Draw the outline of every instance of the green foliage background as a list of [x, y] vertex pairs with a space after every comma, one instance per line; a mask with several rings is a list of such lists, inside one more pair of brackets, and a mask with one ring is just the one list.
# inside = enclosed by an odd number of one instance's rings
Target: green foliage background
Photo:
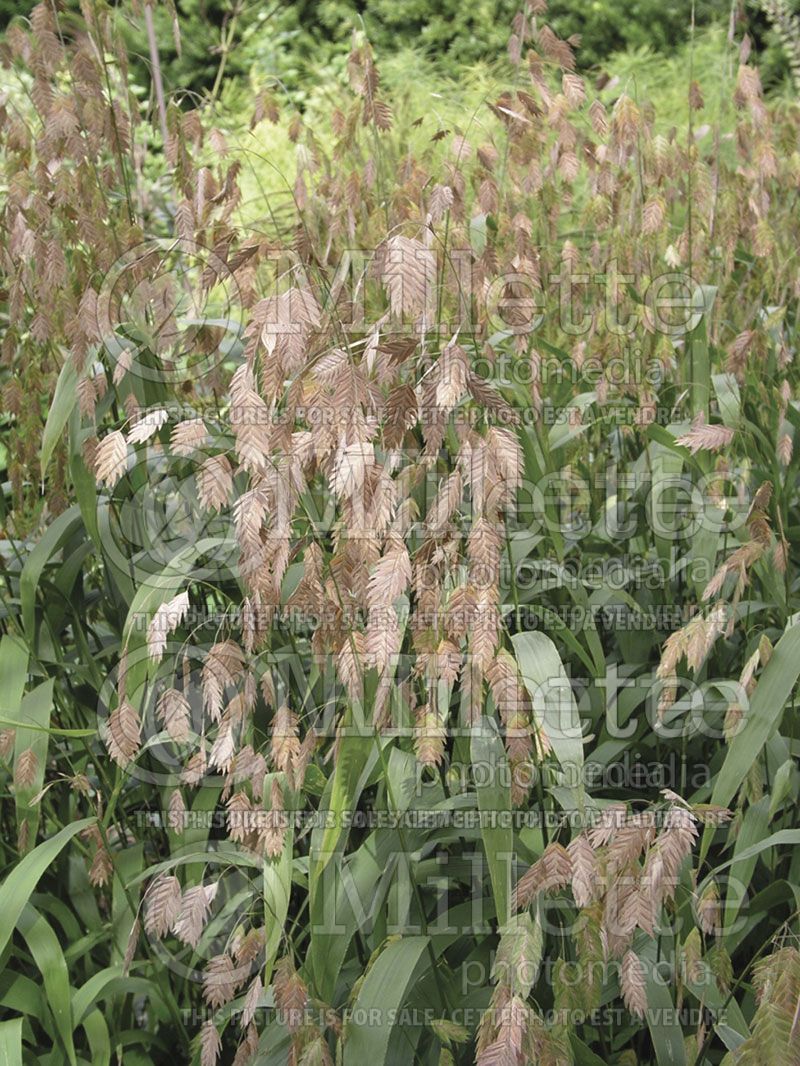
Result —
[[[342, 68], [353, 30], [364, 28], [377, 53], [384, 56], [409, 48], [435, 62], [442, 74], [457, 77], [469, 66], [505, 58], [510, 21], [520, 6], [517, 0], [476, 0], [468, 4], [455, 0], [304, 0], [262, 4], [236, 0], [176, 0], [181, 29], [180, 55], [173, 39], [171, 13], [164, 3], [156, 5], [155, 13], [165, 84], [174, 91], [204, 92], [213, 86], [221, 61], [221, 40], [231, 32], [224, 73], [241, 77], [254, 70], [258, 76], [277, 78], [293, 96], [302, 100], [309, 80], [327, 69], [334, 74]], [[579, 35], [578, 65], [587, 71], [601, 66], [616, 53], [646, 51], [668, 56], [683, 48], [689, 40], [693, 6], [695, 27], [729, 26], [732, 10], [738, 25], [744, 24], [761, 55], [762, 74], [767, 85], [781, 82], [788, 70], [778, 40], [758, 6], [736, 0], [665, 0], [551, 0], [546, 20], [563, 39]], [[130, 21], [126, 41], [144, 83], [148, 77], [147, 43], [142, 20]], [[16, 16], [25, 16], [32, 4], [0, 0], [0, 29]], [[72, 0], [65, 7], [78, 6]]]

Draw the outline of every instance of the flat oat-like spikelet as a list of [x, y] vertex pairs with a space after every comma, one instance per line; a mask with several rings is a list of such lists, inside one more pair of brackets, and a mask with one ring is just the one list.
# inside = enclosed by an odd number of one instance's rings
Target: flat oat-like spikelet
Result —
[[652, 196], [647, 200], [642, 209], [642, 231], [643, 235], [651, 235], [660, 231], [663, 227], [665, 219], [665, 205], [663, 199], [659, 196]]
[[259, 395], [252, 390], [243, 394], [231, 408], [230, 420], [234, 431], [236, 452], [243, 468], [252, 473], [262, 472], [266, 470], [271, 447], [271, 437], [269, 411], [266, 405]]
[[287, 705], [283, 704], [276, 712], [273, 720], [271, 742], [271, 752], [272, 760], [276, 768], [290, 775], [300, 754], [300, 746], [297, 718]]
[[148, 411], [145, 417], [143, 417], [129, 430], [127, 438], [129, 444], [139, 444], [148, 441], [168, 419], [168, 412], [161, 408], [154, 410]]
[[130, 970], [136, 951], [141, 933], [141, 920], [137, 917], [132, 924], [125, 951], [123, 960], [122, 969], [123, 976], [127, 976]]
[[708, 425], [701, 418], [694, 421], [690, 431], [676, 439], [676, 444], [687, 447], [693, 455], [701, 450], [718, 451], [730, 444], [734, 435], [734, 429], [723, 425]]
[[585, 83], [581, 77], [573, 73], [565, 72], [562, 77], [562, 90], [571, 107], [578, 108], [586, 101], [586, 94]]
[[616, 101], [612, 116], [612, 130], [614, 138], [620, 145], [630, 146], [634, 143], [641, 128], [641, 114], [636, 104], [630, 97], [623, 93]]
[[247, 1027], [244, 1039], [239, 1045], [231, 1066], [251, 1066], [255, 1059], [258, 1050], [259, 1038], [258, 1030], [252, 1021]]
[[496, 1038], [499, 1026], [499, 1020], [502, 1009], [509, 1003], [512, 995], [508, 984], [500, 983], [493, 990], [489, 1005], [489, 1009], [483, 1012], [478, 1027], [476, 1043], [476, 1053], [479, 1057]]
[[263, 990], [263, 985], [259, 974], [257, 974], [252, 981], [245, 996], [241, 1017], [241, 1026], [246, 1029], [252, 1020], [258, 1007]]
[[183, 833], [185, 827], [186, 815], [186, 806], [180, 789], [174, 789], [170, 794], [168, 805], [168, 823], [170, 828], [179, 835]]
[[[509, 756], [514, 752], [516, 762], [527, 756], [531, 751], [530, 724], [524, 731], [520, 731], [519, 722], [527, 718], [530, 707], [526, 694], [520, 683], [516, 663], [512, 656], [504, 650], [499, 650], [485, 672], [495, 704], [507, 729], [506, 733]], [[509, 724], [513, 719], [517, 725], [518, 732], [509, 734]]]
[[222, 1047], [221, 1039], [213, 1020], [209, 1019], [204, 1024], [201, 1030], [199, 1042], [200, 1050], [200, 1066], [216, 1066]]
[[453, 205], [454, 199], [452, 188], [447, 185], [437, 184], [432, 188], [429, 200], [429, 221], [433, 224], [437, 223]]
[[370, 577], [368, 589], [368, 604], [370, 608], [393, 604], [397, 597], [407, 589], [412, 577], [411, 565], [407, 549], [400, 538], [390, 538], [385, 555], [378, 562]]
[[673, 806], [668, 809], [663, 830], [659, 836], [656, 845], [660, 852], [663, 864], [665, 897], [671, 898], [677, 886], [679, 873], [684, 860], [690, 855], [698, 835], [697, 820], [691, 812], [681, 807]]
[[197, 475], [198, 495], [201, 505], [205, 508], [212, 510], [220, 510], [228, 503], [233, 483], [233, 476], [230, 463], [225, 455], [209, 456], [202, 464]]
[[516, 996], [499, 1012], [500, 1023], [496, 1039], [479, 1053], [477, 1059], [477, 1066], [522, 1066], [522, 1050], [527, 1030], [529, 1010], [523, 1000]]
[[230, 774], [234, 783], [238, 785], [244, 782], [249, 782], [255, 799], [260, 801], [263, 790], [263, 779], [266, 772], [266, 760], [262, 754], [254, 752], [252, 745], [247, 744], [236, 753], [230, 769]]
[[416, 390], [410, 381], [396, 386], [389, 393], [386, 402], [383, 424], [383, 439], [387, 448], [392, 449], [400, 446], [407, 431], [415, 425], [419, 417], [419, 411]]
[[241, 967], [249, 967], [259, 956], [265, 945], [266, 937], [264, 928], [251, 928], [246, 934], [235, 936], [233, 943], [233, 951], [237, 964]]
[[521, 483], [524, 469], [524, 459], [519, 439], [516, 433], [511, 430], [501, 428], [491, 427], [489, 431], [488, 440], [491, 457], [500, 477], [504, 483], [503, 504], [509, 504], [513, 502], [514, 492]]
[[21, 752], [15, 763], [14, 774], [15, 784], [18, 789], [24, 789], [29, 788], [35, 783], [39, 762], [36, 752], [32, 748], [28, 748]]
[[224, 693], [225, 689], [235, 684], [244, 666], [244, 656], [240, 647], [232, 639], [214, 644], [209, 650], [203, 665], [201, 679], [204, 704], [213, 721], [219, 721], [222, 715]]
[[167, 636], [177, 628], [185, 617], [189, 607], [189, 601], [188, 592], [184, 591], [159, 606], [154, 615], [148, 627], [147, 636], [148, 651], [150, 658], [157, 662], [162, 658], [167, 642]]
[[106, 885], [109, 881], [113, 872], [113, 862], [110, 854], [102, 843], [96, 848], [88, 875], [90, 884], [96, 887]]
[[543, 930], [539, 922], [533, 920], [528, 912], [512, 917], [502, 931], [492, 971], [492, 978], [500, 984], [506, 985], [522, 997], [527, 997], [537, 978], [542, 957], [544, 942]]
[[791, 461], [793, 453], [793, 440], [791, 435], [787, 433], [781, 436], [777, 445], [777, 453], [779, 460], [783, 466], [788, 466]]
[[300, 750], [294, 763], [290, 781], [290, 785], [296, 792], [302, 788], [307, 770], [317, 746], [318, 742], [318, 735], [312, 726], [307, 732], [300, 746]]
[[473, 627], [470, 636], [470, 649], [475, 665], [479, 670], [484, 671], [489, 667], [494, 656], [499, 643], [500, 617], [499, 610], [496, 603], [491, 601], [485, 593], [477, 604]]
[[620, 970], [620, 982], [623, 1000], [628, 1010], [637, 1017], [643, 1018], [647, 1010], [647, 999], [645, 977], [642, 965], [638, 957], [633, 951], [628, 950], [623, 958]]
[[228, 812], [227, 816], [228, 826], [228, 834], [231, 839], [238, 842], [243, 842], [247, 837], [253, 826], [253, 805], [247, 794], [242, 791], [236, 791], [227, 801]]
[[305, 984], [293, 966], [291, 959], [287, 956], [278, 960], [275, 966], [273, 981], [275, 1004], [284, 1025], [292, 1032], [300, 1028], [304, 1021], [305, 1008], [308, 1001], [308, 991]]
[[159, 697], [156, 706], [156, 714], [158, 719], [162, 721], [171, 739], [180, 743], [186, 742], [190, 736], [190, 728], [191, 710], [189, 702], [184, 693], [173, 688], [168, 688]]
[[210, 959], [203, 972], [203, 995], [206, 1002], [212, 1008], [220, 1007], [229, 1002], [235, 996], [237, 988], [241, 981], [241, 976], [229, 955], [224, 953]]
[[633, 814], [628, 816], [625, 822], [617, 830], [611, 838], [608, 845], [607, 862], [610, 871], [616, 871], [624, 869], [637, 860], [652, 840], [654, 833], [653, 821], [644, 814]]
[[501, 547], [502, 543], [500, 534], [495, 524], [482, 516], [474, 524], [467, 541], [467, 554], [471, 567], [481, 575], [481, 580], [477, 582], [478, 587], [486, 588], [487, 583], [494, 585], [499, 575]]
[[426, 703], [417, 708], [415, 712], [414, 743], [414, 749], [417, 760], [424, 766], [436, 766], [441, 762], [444, 756], [445, 730], [444, 724], [437, 712]]
[[94, 464], [95, 474], [98, 482], [107, 484], [110, 489], [114, 487], [126, 471], [127, 461], [127, 443], [124, 435], [119, 431], [113, 431], [108, 434], [98, 443], [95, 455]]
[[236, 500], [233, 510], [237, 539], [242, 555], [241, 569], [249, 574], [263, 557], [264, 545], [261, 534], [269, 503], [268, 495], [263, 484], [257, 482], [254, 486], [241, 494]]
[[258, 844], [263, 853], [273, 859], [283, 852], [286, 835], [287, 822], [285, 816], [285, 805], [282, 785], [278, 776], [273, 776], [270, 791], [270, 809], [266, 811], [261, 811], [259, 821]]
[[[315, 295], [309, 288], [294, 286], [278, 297], [272, 298], [279, 302], [279, 306], [271, 309], [275, 316], [271, 321], [268, 316], [263, 329], [263, 336], [265, 343], [269, 349], [269, 336], [273, 321], [276, 325], [276, 335], [295, 336], [305, 339], [310, 331], [320, 324], [322, 312]], [[290, 370], [296, 368], [291, 360], [287, 365]]]
[[703, 932], [710, 936], [719, 934], [721, 930], [720, 923], [720, 902], [716, 883], [712, 879], [697, 901], [696, 907], [698, 923]]
[[181, 774], [181, 781], [195, 788], [202, 781], [205, 775], [207, 763], [206, 758], [205, 748], [201, 747], [200, 749], [190, 756]]
[[448, 413], [455, 408], [466, 392], [469, 372], [469, 361], [466, 353], [462, 347], [454, 342], [446, 346], [434, 368], [433, 377], [435, 384], [435, 397], [436, 403], [443, 413]]
[[181, 905], [181, 888], [177, 877], [161, 874], [148, 887], [145, 897], [145, 909], [144, 926], [147, 934], [160, 938], [166, 935], [178, 916]]
[[600, 99], [596, 98], [589, 107], [589, 115], [592, 126], [596, 135], [603, 138], [608, 132], [608, 121], [606, 109]]
[[572, 866], [572, 878], [571, 883], [574, 899], [578, 907], [586, 907], [596, 898], [601, 887], [597, 860], [586, 833], [581, 833], [568, 844], [567, 850]]
[[360, 494], [364, 485], [367, 469], [374, 464], [374, 452], [372, 443], [360, 441], [340, 447], [335, 458], [331, 479], [331, 489], [340, 500], [348, 500]]
[[123, 767], [127, 765], [139, 751], [141, 726], [138, 715], [132, 705], [123, 699], [114, 711], [110, 713], [106, 726], [105, 742], [113, 760]]
[[639, 910], [642, 897], [640, 891], [641, 875], [637, 866], [631, 865], [615, 877], [604, 898], [604, 929], [607, 935], [609, 955], [616, 956], [622, 954], [630, 945], [637, 924], [641, 924]]
[[380, 672], [387, 668], [399, 653], [403, 635], [395, 608], [391, 604], [387, 606], [377, 606], [370, 609], [367, 624], [365, 648], [365, 664], [374, 667]]
[[220, 728], [211, 750], [208, 763], [209, 767], [219, 768], [223, 773], [229, 769], [234, 754], [235, 746], [232, 727], [223, 723]]
[[590, 844], [595, 849], [605, 846], [626, 822], [627, 818], [627, 808], [624, 803], [616, 802], [609, 805], [602, 810], [599, 818], [589, 831], [588, 836]]
[[658, 848], [651, 848], [648, 852], [645, 860], [644, 869], [639, 886], [638, 925], [651, 936], [658, 918], [664, 897], [664, 875], [663, 858]]
[[463, 485], [461, 473], [457, 468], [447, 478], [443, 479], [426, 517], [426, 527], [429, 532], [436, 533], [444, 530], [461, 502], [463, 491]]
[[360, 701], [363, 696], [363, 671], [365, 667], [365, 658], [366, 642], [364, 633], [358, 630], [350, 632], [343, 642], [336, 658], [336, 670], [347, 691], [350, 698], [355, 701]]
[[381, 271], [384, 285], [389, 296], [391, 314], [396, 317], [416, 316], [432, 308], [436, 282], [436, 263], [434, 253], [418, 240], [396, 234], [387, 241], [381, 257]]
[[172, 925], [173, 931], [178, 938], [192, 948], [196, 948], [209, 917], [211, 903], [216, 895], [217, 885], [213, 884], [207, 886], [201, 885], [190, 888], [183, 895], [178, 913]]
[[0, 760], [8, 761], [14, 749], [15, 737], [15, 730], [11, 729], [5, 729], [0, 732]]
[[573, 870], [572, 861], [568, 852], [562, 845], [554, 843], [547, 846], [541, 857], [521, 877], [514, 888], [513, 897], [513, 909], [517, 910], [527, 907], [539, 893], [566, 886], [571, 882]]
[[170, 439], [170, 448], [178, 456], [189, 456], [196, 450], [202, 447], [208, 437], [206, 427], [202, 419], [197, 418], [180, 422], [174, 427]]

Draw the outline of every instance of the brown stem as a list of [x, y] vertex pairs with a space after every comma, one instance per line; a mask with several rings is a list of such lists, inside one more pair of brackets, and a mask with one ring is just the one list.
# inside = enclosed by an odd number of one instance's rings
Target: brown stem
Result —
[[166, 109], [159, 54], [154, 25], [152, 7], [152, 0], [148, 0], [144, 7], [145, 20], [152, 71], [151, 75], [156, 94], [161, 130], [165, 146], [168, 139]]

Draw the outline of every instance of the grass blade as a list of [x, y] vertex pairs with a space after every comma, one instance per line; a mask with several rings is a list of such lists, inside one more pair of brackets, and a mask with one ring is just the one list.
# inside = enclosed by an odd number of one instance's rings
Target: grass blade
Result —
[[62, 829], [54, 836], [40, 844], [24, 857], [11, 871], [0, 887], [0, 912], [3, 916], [3, 922], [0, 928], [0, 953], [5, 949], [18, 920], [39, 880], [71, 839], [95, 822], [95, 818], [86, 818], [70, 824]]
[[419, 977], [420, 964], [429, 944], [429, 938], [425, 936], [412, 936], [390, 943], [373, 964], [364, 981], [354, 1007], [356, 1018], [368, 1019], [368, 1024], [351, 1023], [348, 1027], [342, 1066], [382, 1066], [386, 1062], [393, 1025], [393, 1015], [400, 1010], [412, 982]]

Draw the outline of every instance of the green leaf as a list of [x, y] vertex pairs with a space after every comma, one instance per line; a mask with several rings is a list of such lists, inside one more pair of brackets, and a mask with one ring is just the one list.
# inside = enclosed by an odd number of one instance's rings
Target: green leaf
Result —
[[36, 593], [42, 573], [46, 564], [81, 523], [81, 515], [78, 507], [73, 505], [52, 523], [28, 556], [20, 577], [20, 597], [23, 626], [29, 640], [33, 640], [35, 632], [35, 615]]
[[19, 723], [19, 709], [23, 694], [26, 680], [29, 654], [25, 643], [18, 637], [6, 633], [0, 641], [0, 714], [3, 725], [16, 728]]
[[[757, 684], [744, 720], [744, 724], [731, 743], [724, 762], [714, 785], [711, 802], [724, 807], [729, 805], [772, 732], [780, 723], [788, 700], [800, 673], [800, 624], [788, 627], [775, 647], [772, 655]], [[700, 855], [701, 862], [705, 857], [713, 835], [713, 827], [707, 827], [703, 837]]]
[[379, 840], [394, 841], [395, 837], [373, 833], [355, 853], [346, 857], [338, 855], [326, 866], [322, 883], [315, 887], [314, 908], [311, 913], [312, 929], [309, 957], [318, 994], [329, 1002], [333, 998], [338, 977], [350, 943], [357, 929], [367, 921], [370, 908], [379, 904], [381, 894], [386, 891], [386, 858], [378, 847]]
[[265, 927], [267, 931], [265, 950], [265, 964], [262, 979], [267, 986], [272, 978], [272, 972], [284, 933], [284, 929], [288, 913], [291, 892], [294, 839], [293, 827], [289, 826], [286, 831], [281, 855], [275, 860], [265, 859], [263, 867], [263, 895]]
[[28, 849], [35, 841], [38, 830], [41, 812], [40, 802], [37, 798], [43, 787], [49, 742], [48, 730], [53, 703], [54, 680], [52, 678], [38, 686], [25, 696], [20, 704], [18, 725], [15, 736], [15, 767], [24, 752], [33, 752], [36, 761], [33, 779], [29, 785], [17, 788], [15, 795], [16, 814], [18, 830], [27, 822]]
[[[325, 828], [320, 835], [312, 835], [312, 869], [311, 873], [312, 889], [330, 859], [342, 842], [345, 834], [345, 816], [355, 810], [359, 797], [377, 757], [376, 740], [371, 736], [360, 733], [352, 723], [352, 716], [348, 714], [344, 733], [341, 738], [337, 759], [330, 787]], [[321, 802], [320, 809], [326, 810]]]
[[697, 287], [693, 295], [692, 308], [703, 311], [702, 317], [696, 328], [687, 337], [687, 346], [691, 379], [688, 383], [690, 387], [690, 398], [692, 416], [701, 411], [707, 413], [711, 390], [710, 357], [708, 338], [708, 323], [717, 293], [717, 286], [702, 285]]
[[534, 917], [527, 911], [513, 916], [509, 922], [502, 929], [500, 942], [497, 949], [492, 975], [496, 982], [512, 989], [513, 993], [526, 1000], [537, 979], [543, 954], [544, 936], [537, 904]]
[[95, 818], [86, 818], [70, 824], [59, 831], [56, 835], [41, 843], [16, 864], [0, 887], [0, 914], [4, 918], [0, 927], [0, 954], [4, 950], [25, 907], [40, 878], [72, 838], [95, 822]]
[[140, 843], [131, 845], [115, 855], [115, 867], [117, 875], [113, 880], [112, 891], [111, 921], [114, 946], [113, 958], [123, 960], [135, 919], [132, 908], [138, 907], [140, 892], [140, 885], [132, 885], [132, 879], [143, 869], [144, 846]]
[[183, 866], [196, 863], [205, 864], [212, 863], [218, 865], [225, 864], [258, 869], [262, 869], [262, 860], [251, 853], [243, 851], [231, 841], [222, 840], [214, 842], [214, 846], [204, 850], [188, 849], [150, 867], [130, 879], [129, 886], [139, 885], [143, 881], [165, 872], [172, 872]]
[[[97, 729], [63, 729], [49, 726], [45, 727], [32, 724], [28, 721], [25, 728], [33, 732], [41, 732], [49, 735], [74, 738], [89, 737], [94, 737], [97, 733]], [[16, 728], [19, 724], [18, 720], [0, 716], [0, 726], [11, 727]]]
[[11, 1020], [0, 1023], [0, 1066], [22, 1066], [22, 1018], [16, 1018]]
[[136, 578], [137, 589], [131, 600], [123, 631], [123, 643], [129, 654], [127, 679], [128, 699], [138, 709], [143, 698], [151, 661], [143, 650], [146, 644], [147, 625], [158, 608], [191, 582], [192, 567], [197, 558], [224, 543], [224, 538], [211, 537], [189, 544], [174, 556], [166, 567], [158, 574], [139, 574]]
[[704, 886], [710, 878], [721, 871], [728, 868], [736, 862], [744, 861], [773, 847], [784, 845], [794, 848], [800, 845], [800, 829], [793, 830], [787, 829], [779, 831], [749, 847], [733, 858], [715, 867], [703, 883]]
[[109, 1066], [112, 1054], [110, 1036], [107, 1024], [103, 1015], [99, 1009], [95, 1009], [88, 1015], [83, 1024], [88, 1040], [92, 1057], [91, 1062], [93, 1066]]
[[120, 992], [136, 992], [157, 995], [155, 987], [151, 981], [142, 978], [123, 975], [122, 964], [102, 969], [92, 975], [83, 986], [75, 991], [72, 998], [72, 1011], [75, 1025], [86, 1025], [91, 1015], [92, 1009], [96, 1003]]
[[658, 1066], [686, 1066], [686, 1054], [682, 1031], [669, 985], [665, 983], [651, 959], [646, 961], [642, 958], [646, 975], [647, 1005], [646, 1019]]
[[513, 828], [511, 820], [510, 771], [503, 743], [491, 718], [483, 717], [472, 735], [471, 748], [472, 766], [478, 765], [481, 771], [476, 774], [478, 804], [481, 817], [481, 836], [488, 864], [498, 921], [504, 927], [509, 919], [509, 905], [513, 851]]
[[102, 552], [102, 541], [98, 525], [97, 504], [97, 484], [94, 475], [87, 467], [81, 450], [82, 436], [80, 424], [80, 412], [75, 406], [70, 419], [70, 446], [69, 467], [74, 493], [87, 531], [96, 549]]
[[793, 759], [786, 759], [776, 772], [772, 784], [768, 815], [770, 822], [783, 802], [790, 795], [794, 765]]
[[77, 375], [72, 358], [68, 356], [60, 372], [52, 402], [42, 436], [40, 459], [40, 467], [43, 479], [48, 463], [68, 421], [77, 399]]
[[378, 757], [378, 741], [357, 731], [353, 723], [353, 708], [349, 707], [345, 716], [345, 730], [341, 737], [336, 766], [318, 808], [324, 815], [323, 825], [314, 829], [311, 836], [309, 863], [309, 909], [313, 928], [321, 932], [316, 936], [312, 930], [309, 954], [311, 966], [315, 973], [321, 973], [327, 969], [330, 938], [324, 932], [326, 909], [337, 904], [330, 894], [340, 888], [338, 871], [325, 872], [333, 856], [341, 850], [346, 839], [346, 816], [355, 810], [358, 800]]
[[721, 416], [724, 424], [730, 428], [736, 429], [740, 420], [741, 404], [741, 398], [739, 386], [735, 376], [730, 373], [719, 373], [711, 376], [718, 403]]
[[[378, 957], [365, 977], [354, 1006], [355, 1020], [348, 1023], [344, 1047], [343, 1066], [382, 1066], [386, 1061], [395, 1016], [403, 1004], [420, 966], [421, 959], [429, 944], [429, 938], [425, 936], [412, 936], [392, 942]], [[365, 1019], [364, 1024], [357, 1023], [357, 1019]]]
[[574, 1032], [570, 1031], [569, 1036], [570, 1041], [574, 1055], [574, 1059], [576, 1066], [606, 1066], [606, 1061], [594, 1053]]
[[[738, 832], [734, 848], [734, 860], [731, 871], [731, 877], [735, 878], [731, 887], [740, 884], [746, 885], [750, 883], [757, 859], [755, 855], [742, 859], [751, 846], [763, 839], [768, 827], [768, 797], [764, 797], [748, 808]], [[726, 898], [724, 913], [724, 927], [730, 929], [744, 900], [743, 895], [735, 891], [729, 891]]]
[[536, 714], [565, 774], [565, 784], [571, 791], [578, 809], [582, 809], [584, 804], [583, 767], [583, 743], [581, 722], [574, 696], [561, 659], [553, 641], [542, 632], [515, 633], [512, 640], [522, 679], [531, 696]]
[[49, 923], [29, 902], [24, 908], [17, 925], [42, 976], [47, 1003], [53, 1015], [56, 1027], [71, 1066], [75, 1066], [76, 1058], [72, 1032], [71, 992], [67, 965], [57, 937]]

